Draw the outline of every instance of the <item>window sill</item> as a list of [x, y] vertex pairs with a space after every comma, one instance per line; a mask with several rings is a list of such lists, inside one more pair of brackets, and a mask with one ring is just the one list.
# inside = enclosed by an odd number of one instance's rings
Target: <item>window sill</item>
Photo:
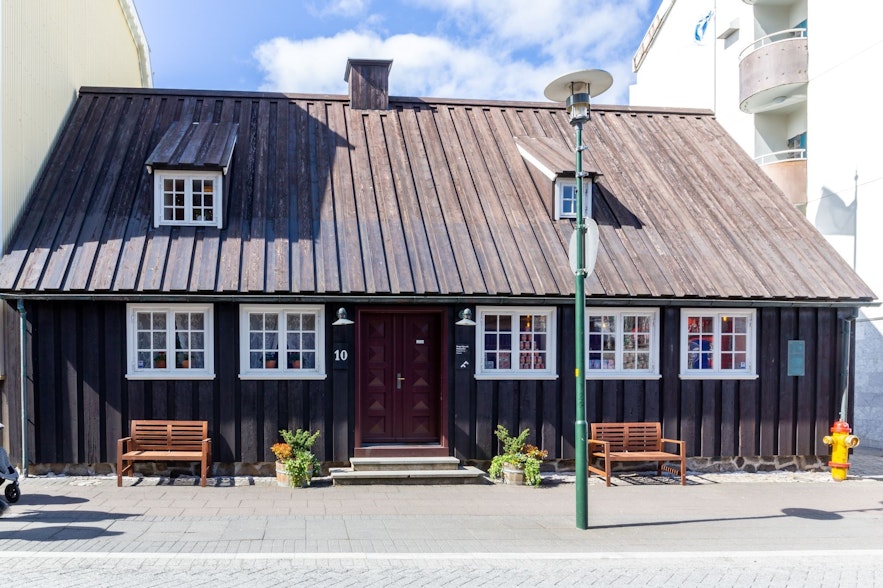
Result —
[[648, 374], [638, 373], [640, 374], [623, 372], [609, 373], [602, 374], [591, 372], [587, 372], [586, 376], [586, 380], [658, 380], [662, 378], [662, 375], [657, 373]]
[[279, 371], [274, 373], [243, 373], [238, 375], [240, 380], [327, 380], [327, 374], [323, 373], [299, 373], [283, 372]]
[[210, 373], [187, 374], [174, 372], [156, 373], [129, 373], [124, 376], [128, 380], [214, 380], [216, 376]]
[[709, 373], [697, 374], [679, 374], [678, 377], [682, 380], [755, 380], [759, 378], [759, 374], [737, 374], [717, 372], [707, 372]]
[[526, 374], [514, 373], [508, 372], [510, 373], [490, 374], [475, 374], [475, 380], [557, 380], [559, 375], [546, 373], [540, 374]]

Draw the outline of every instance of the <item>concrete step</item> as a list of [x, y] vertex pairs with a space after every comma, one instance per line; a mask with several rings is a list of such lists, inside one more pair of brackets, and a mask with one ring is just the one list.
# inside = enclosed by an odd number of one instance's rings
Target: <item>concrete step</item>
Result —
[[467, 466], [456, 469], [395, 469], [373, 470], [356, 470], [352, 468], [331, 468], [330, 473], [334, 485], [430, 485], [453, 484], [483, 484], [488, 483], [485, 472], [471, 466]]
[[386, 471], [409, 470], [457, 470], [461, 463], [456, 457], [447, 456], [445, 457], [352, 457], [350, 461], [353, 471]]

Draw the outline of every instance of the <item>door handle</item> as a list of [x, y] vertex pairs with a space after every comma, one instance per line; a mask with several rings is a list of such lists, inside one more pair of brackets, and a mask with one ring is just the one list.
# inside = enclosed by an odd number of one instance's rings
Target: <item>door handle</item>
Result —
[[405, 378], [401, 377], [401, 373], [397, 373], [397, 378], [396, 376], [397, 382], [397, 389], [400, 390], [402, 389], [402, 382]]

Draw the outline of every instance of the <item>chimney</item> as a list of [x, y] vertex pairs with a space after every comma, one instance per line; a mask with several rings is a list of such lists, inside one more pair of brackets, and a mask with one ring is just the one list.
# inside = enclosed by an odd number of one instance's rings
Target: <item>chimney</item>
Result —
[[387, 110], [389, 103], [388, 81], [392, 60], [348, 59], [344, 79], [349, 85], [350, 108], [354, 109], [367, 110]]

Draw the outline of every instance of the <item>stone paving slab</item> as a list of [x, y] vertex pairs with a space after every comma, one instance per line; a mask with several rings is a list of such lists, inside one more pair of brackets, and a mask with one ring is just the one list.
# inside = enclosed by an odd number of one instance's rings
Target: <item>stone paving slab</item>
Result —
[[22, 583], [37, 586], [114, 586], [137, 581], [139, 585], [211, 585], [247, 582], [255, 584], [384, 586], [391, 585], [604, 585], [634, 583], [649, 585], [883, 586], [883, 452], [873, 449], [854, 455], [848, 481], [837, 483], [826, 473], [690, 474], [685, 488], [673, 477], [640, 473], [617, 476], [611, 489], [594, 476], [589, 485], [589, 530], [575, 529], [573, 475], [547, 475], [540, 489], [502, 485], [336, 487], [323, 480], [308, 489], [280, 488], [272, 478], [214, 478], [206, 489], [194, 478], [130, 478], [118, 489], [115, 477], [32, 477], [22, 480], [22, 498], [0, 521], [0, 545], [6, 570]]

